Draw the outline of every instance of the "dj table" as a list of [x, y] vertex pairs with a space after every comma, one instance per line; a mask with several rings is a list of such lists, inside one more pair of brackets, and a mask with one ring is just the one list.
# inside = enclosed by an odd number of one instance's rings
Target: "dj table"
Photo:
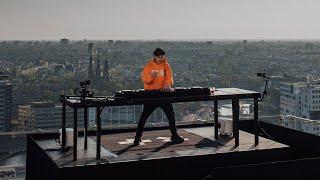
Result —
[[239, 147], [239, 126], [238, 128], [239, 120], [239, 99], [253, 99], [254, 103], [255, 144], [257, 146], [259, 142], [258, 135], [259, 128], [258, 117], [258, 100], [261, 96], [260, 93], [252, 91], [235, 88], [221, 88], [215, 90], [214, 93], [203, 94], [191, 93], [187, 93], [183, 94], [184, 90], [180, 90], [181, 94], [177, 94], [180, 89], [176, 89], [176, 92], [161, 92], [157, 94], [156, 92], [149, 93], [144, 95], [136, 96], [130, 92], [122, 91], [125, 92], [114, 96], [102, 97], [89, 97], [69, 96], [61, 95], [60, 100], [62, 103], [62, 144], [61, 148], [64, 149], [66, 144], [66, 106], [73, 108], [74, 115], [73, 126], [73, 160], [77, 161], [77, 123], [78, 119], [77, 115], [77, 111], [80, 107], [84, 109], [84, 148], [87, 149], [87, 140], [88, 118], [88, 107], [96, 107], [97, 128], [96, 129], [96, 139], [97, 145], [96, 150], [96, 159], [100, 161], [101, 157], [100, 149], [101, 147], [101, 117], [100, 117], [103, 107], [112, 106], [116, 106], [139, 105], [151, 103], [163, 103], [168, 102], [172, 103], [202, 101], [214, 101], [214, 118], [215, 138], [218, 139], [218, 100], [232, 100], [233, 128], [233, 136], [235, 139], [235, 147]]

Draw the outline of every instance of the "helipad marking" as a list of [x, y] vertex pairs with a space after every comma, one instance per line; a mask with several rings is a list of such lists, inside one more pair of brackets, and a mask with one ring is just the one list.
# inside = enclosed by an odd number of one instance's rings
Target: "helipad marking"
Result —
[[[133, 144], [134, 140], [135, 139], [126, 139], [125, 141], [117, 142], [122, 145]], [[144, 139], [146, 140], [141, 140], [143, 141], [139, 144], [142, 145], [146, 145], [144, 144], [149, 143], [153, 142], [149, 139]]]

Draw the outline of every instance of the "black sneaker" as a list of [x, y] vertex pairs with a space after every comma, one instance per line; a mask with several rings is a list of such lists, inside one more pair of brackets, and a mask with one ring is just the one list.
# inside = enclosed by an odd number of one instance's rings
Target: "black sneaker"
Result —
[[141, 138], [135, 138], [134, 142], [133, 143], [134, 146], [138, 146], [142, 141]]
[[171, 142], [175, 144], [179, 144], [185, 142], [183, 141], [185, 140], [178, 135], [174, 135], [176, 136], [171, 136]]

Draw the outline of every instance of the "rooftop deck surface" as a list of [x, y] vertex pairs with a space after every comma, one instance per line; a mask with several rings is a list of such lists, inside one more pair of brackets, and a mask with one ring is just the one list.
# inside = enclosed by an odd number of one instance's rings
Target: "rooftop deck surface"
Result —
[[[268, 149], [283, 148], [289, 146], [265, 138], [259, 137], [259, 146], [254, 146], [254, 135], [240, 130], [240, 143], [239, 147], [234, 148], [234, 139], [229, 136], [221, 136], [217, 139], [214, 138], [214, 127], [201, 127], [199, 128], [186, 128], [177, 130], [179, 134], [186, 140], [180, 144], [172, 144], [170, 141], [170, 130], [160, 130], [146, 131], [143, 133], [142, 142], [139, 146], [133, 146], [133, 142], [135, 134], [134, 132], [119, 133], [102, 135], [101, 142], [101, 154], [102, 160], [98, 163], [115, 163], [129, 161], [135, 161], [185, 156], [195, 156], [209, 154], [227, 153], [245, 151], [252, 151]], [[95, 165], [99, 162], [96, 161], [96, 149], [95, 136], [90, 136], [88, 139], [88, 148], [86, 151], [83, 147], [84, 138], [79, 136], [78, 143], [78, 161], [72, 161], [72, 148], [64, 152], [56, 149], [59, 149], [60, 145], [53, 139], [46, 139], [36, 140], [39, 146], [46, 151], [47, 155], [56, 163], [58, 167], [68, 167], [88, 165]]]

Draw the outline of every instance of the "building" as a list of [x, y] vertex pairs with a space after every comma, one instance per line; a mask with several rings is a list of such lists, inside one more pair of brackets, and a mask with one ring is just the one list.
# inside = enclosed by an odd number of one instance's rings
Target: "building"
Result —
[[92, 107], [88, 108], [88, 117], [89, 127], [93, 127], [96, 123], [96, 108]]
[[11, 129], [11, 120], [12, 102], [12, 85], [9, 79], [9, 75], [7, 74], [0, 74], [0, 131], [10, 131]]
[[103, 111], [102, 110], [101, 118], [103, 125], [119, 125], [132, 124], [136, 123], [136, 119], [137, 119], [135, 116], [136, 106], [118, 106], [116, 107], [105, 107]]
[[41, 96], [37, 96], [23, 95], [24, 96], [13, 94], [12, 99], [12, 115], [15, 116], [18, 114], [19, 105], [31, 105], [29, 104], [35, 101], [39, 101], [41, 100]]
[[247, 40], [243, 40], [243, 45], [247, 45], [248, 43], [248, 41]]
[[61, 39], [60, 38], [60, 43], [64, 45], [68, 45], [70, 42], [70, 40], [65, 38]]
[[108, 57], [106, 54], [105, 60], [103, 72], [103, 76], [105, 81], [109, 81], [110, 80], [109, 69], [108, 61]]
[[289, 115], [301, 117], [301, 108], [299, 104], [299, 98], [300, 96], [298, 90], [299, 92], [299, 87], [300, 87], [298, 83], [280, 83], [280, 113], [283, 115]]
[[87, 71], [88, 71], [88, 79], [89, 79], [93, 82], [95, 79], [94, 71], [93, 66], [93, 59], [91, 54], [90, 56], [89, 63]]
[[18, 115], [17, 122], [17, 128], [20, 130], [30, 129], [32, 128], [28, 128], [28, 123], [30, 120], [31, 116], [31, 112], [30, 109], [31, 111], [30, 105], [18, 105], [18, 110], [17, 115], [18, 113], [17, 117]]
[[96, 67], [95, 74], [96, 72], [95, 79], [95, 86], [99, 89], [103, 88], [102, 87], [102, 71], [100, 61], [100, 54], [98, 51], [96, 62]]
[[56, 119], [55, 109], [55, 105], [54, 103], [42, 102], [32, 102], [30, 106], [30, 116], [29, 121], [27, 124], [33, 129], [51, 129], [58, 128], [59, 124], [57, 120]]
[[[29, 105], [21, 106], [19, 106], [18, 113], [18, 127], [22, 129], [29, 130], [39, 129], [43, 130], [52, 129], [57, 129], [61, 128], [61, 122], [62, 106], [60, 105], [56, 105], [55, 103], [47, 102], [33, 102]], [[71, 108], [66, 108], [67, 114], [66, 119], [68, 128], [73, 126], [72, 121], [73, 123], [73, 112]], [[78, 113], [78, 125], [79, 127], [83, 127], [83, 111], [79, 110]]]
[[[26, 127], [24, 116], [25, 118], [27, 112], [26, 111], [27, 105], [29, 105], [33, 102], [42, 100], [40, 95], [35, 96], [34, 94], [33, 96], [27, 95], [18, 95], [13, 92], [12, 101], [12, 110], [11, 117], [12, 129], [14, 128], [18, 130], [22, 130], [25, 129], [25, 125]], [[18, 118], [20, 113], [20, 123]], [[19, 107], [20, 106], [22, 107]]]
[[91, 55], [92, 55], [92, 54], [94, 43], [88, 43], [88, 54]]
[[[138, 122], [143, 109], [143, 106], [139, 105], [134, 105], [132, 106], [115, 106], [105, 107], [102, 112], [101, 114], [101, 118], [103, 126], [112, 125], [127, 125], [132, 124], [136, 125]], [[153, 123], [167, 123], [168, 121], [166, 116], [164, 112], [161, 108], [156, 108], [153, 112], [148, 118], [146, 123], [148, 124]], [[177, 113], [176, 115], [176, 121], [181, 121], [183, 117], [180, 117]], [[89, 120], [90, 118], [90, 112], [89, 114]]]
[[[57, 129], [60, 128], [61, 128], [62, 112], [62, 105], [60, 104], [56, 104], [54, 108], [55, 113], [54, 114], [54, 122], [56, 122], [58, 123], [56, 127]], [[66, 107], [66, 123], [67, 127], [73, 127], [73, 109], [69, 107]], [[83, 121], [84, 113], [83, 109], [78, 109], [77, 115], [78, 119], [78, 127], [83, 129], [84, 125]]]
[[282, 115], [289, 115], [315, 120], [320, 120], [320, 83], [312, 77], [308, 77], [307, 82], [291, 83], [280, 83], [280, 106], [281, 110], [280, 110]]

